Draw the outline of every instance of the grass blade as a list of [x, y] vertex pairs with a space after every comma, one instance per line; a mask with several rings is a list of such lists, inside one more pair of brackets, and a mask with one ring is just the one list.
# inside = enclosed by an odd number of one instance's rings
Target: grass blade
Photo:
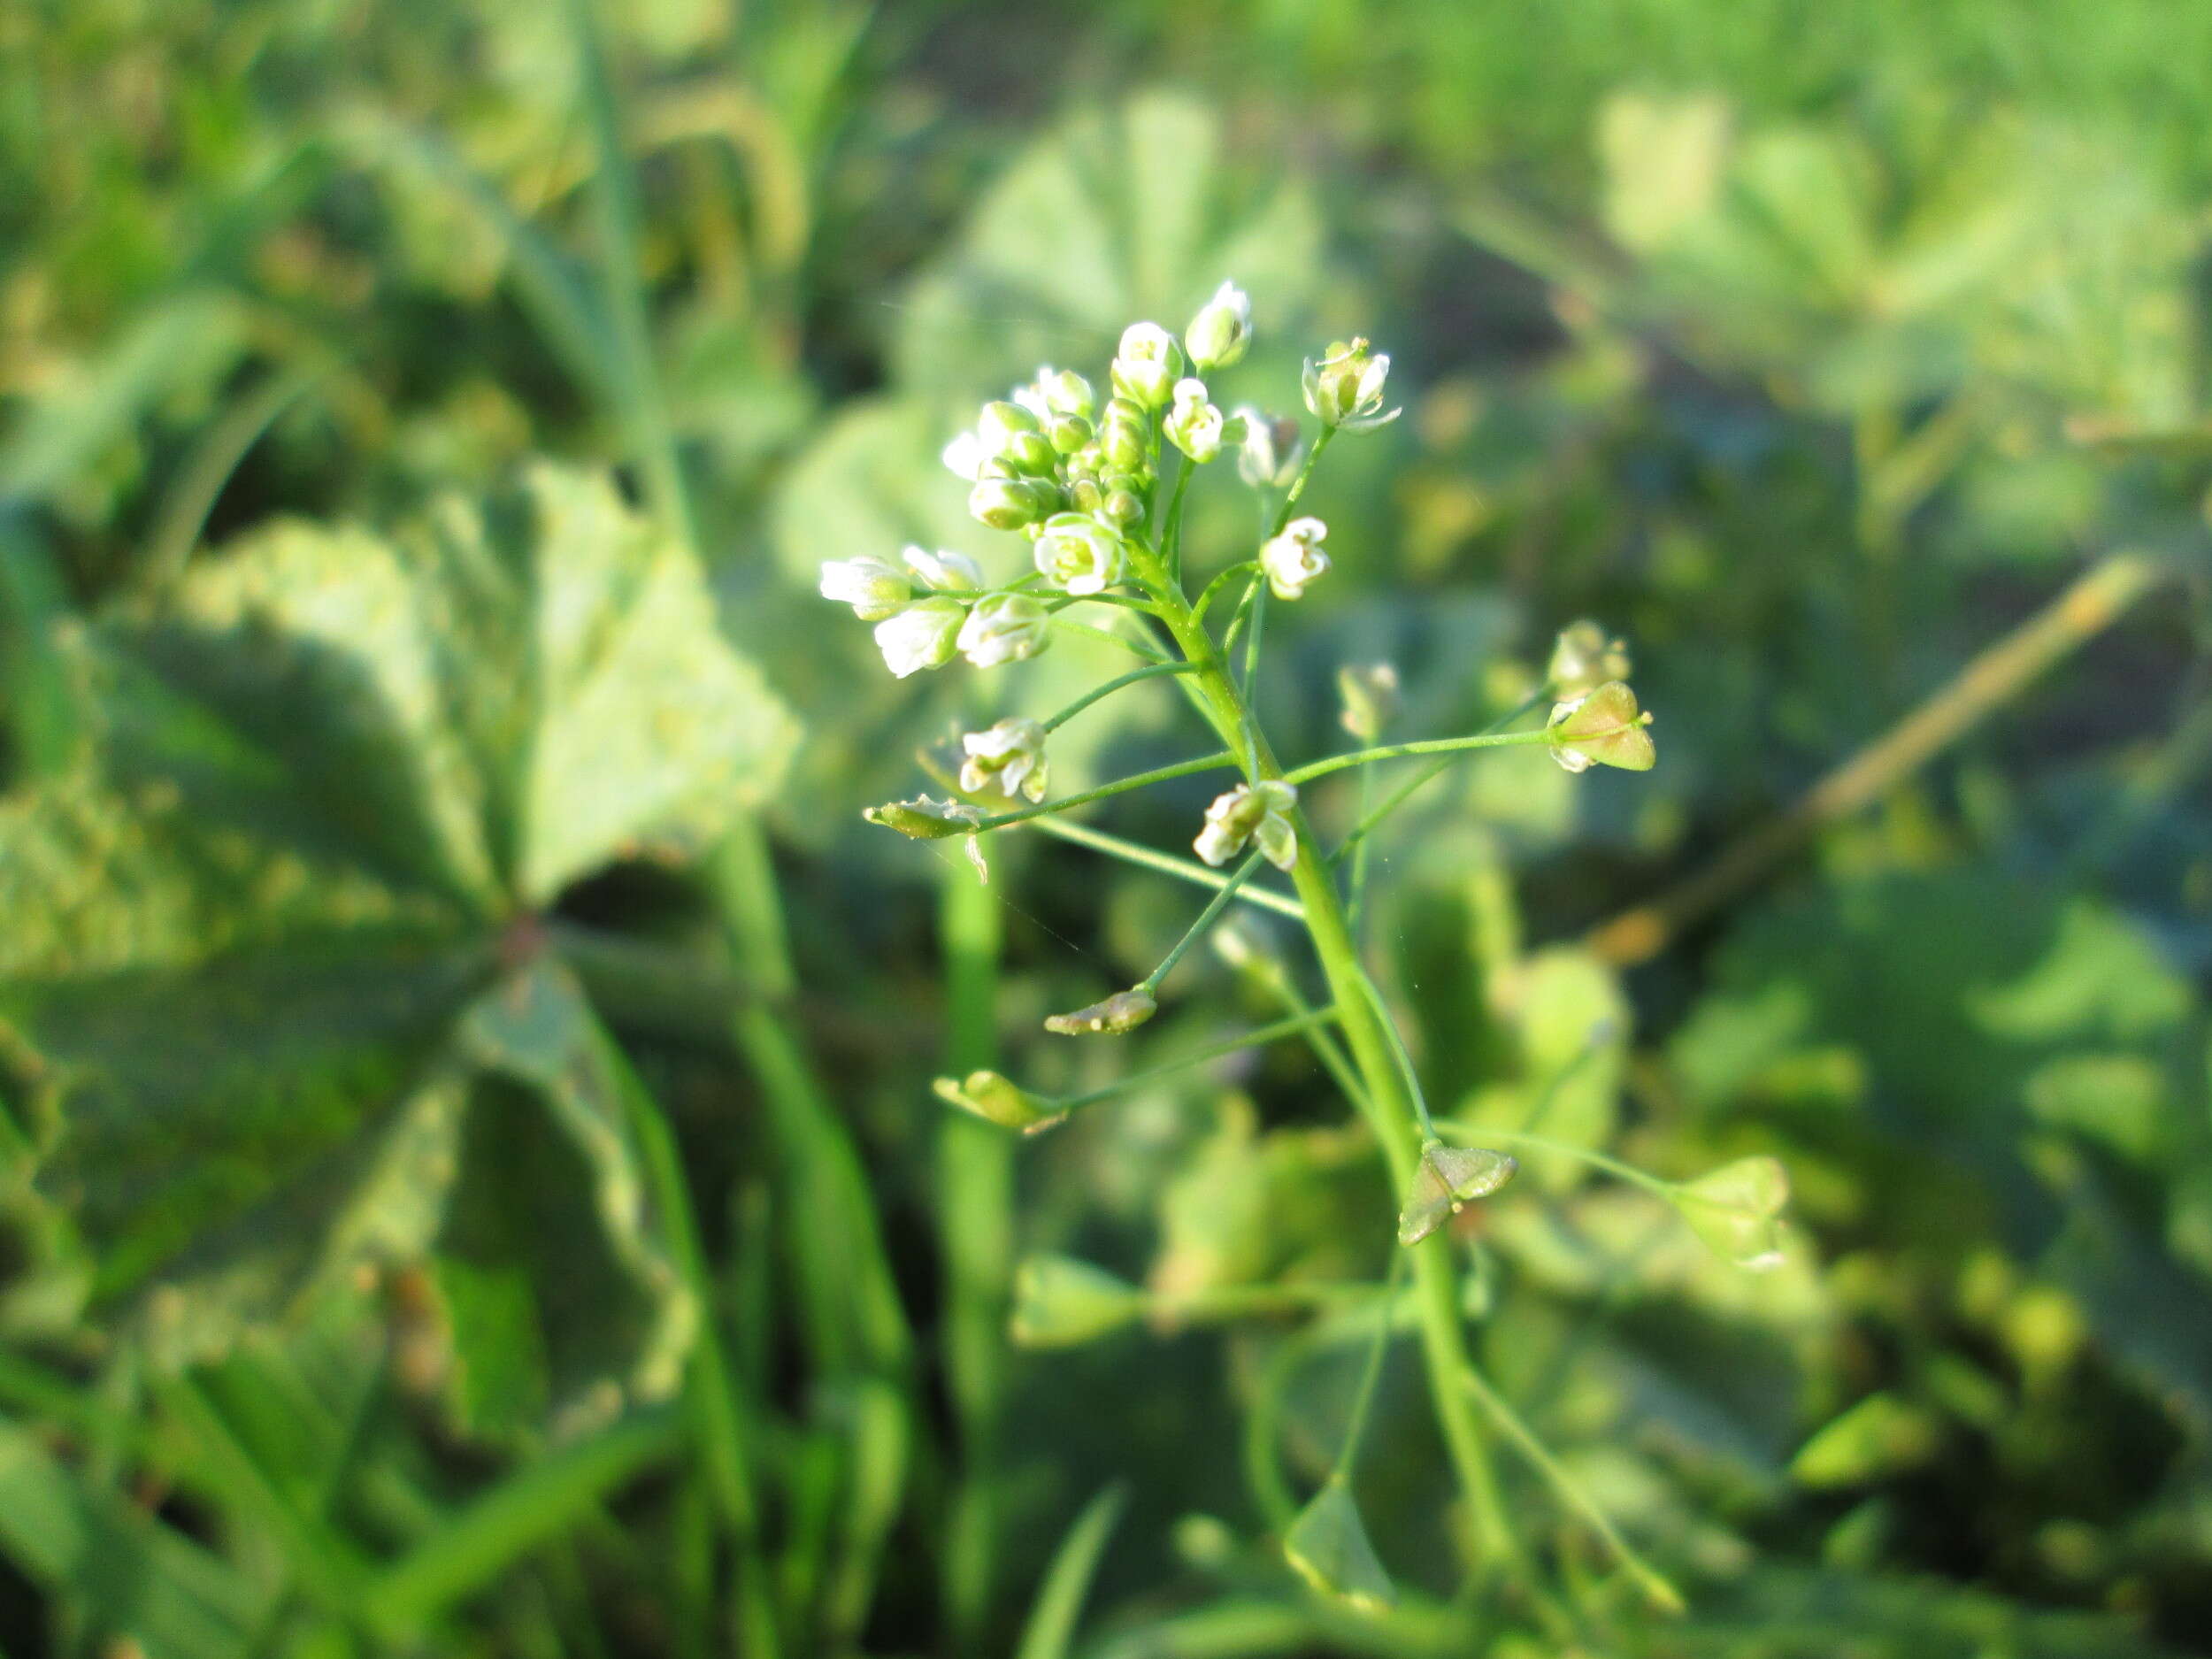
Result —
[[1082, 1604], [1108, 1542], [1127, 1500], [1126, 1487], [1116, 1483], [1095, 1495], [1070, 1529], [1045, 1576], [1017, 1653], [1017, 1659], [1066, 1659]]

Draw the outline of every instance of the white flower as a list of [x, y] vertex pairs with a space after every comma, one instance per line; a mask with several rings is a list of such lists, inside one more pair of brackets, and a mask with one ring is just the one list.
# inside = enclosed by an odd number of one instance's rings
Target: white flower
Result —
[[1217, 867], [1228, 862], [1248, 843], [1256, 841], [1261, 852], [1279, 869], [1288, 871], [1296, 859], [1295, 828], [1289, 815], [1294, 809], [1298, 795], [1294, 786], [1280, 780], [1268, 780], [1256, 786], [1241, 785], [1217, 797], [1206, 811], [1204, 825], [1193, 847], [1206, 864]]
[[1328, 571], [1332, 563], [1318, 546], [1327, 533], [1324, 521], [1308, 516], [1291, 521], [1281, 534], [1263, 543], [1258, 559], [1275, 597], [1293, 601], [1302, 596], [1306, 586]]
[[957, 648], [976, 668], [988, 668], [1025, 659], [1043, 648], [1050, 618], [1040, 603], [1025, 594], [1002, 593], [987, 595], [974, 605], [958, 633]]
[[1235, 419], [1241, 423], [1241, 445], [1238, 457], [1238, 474], [1246, 484], [1256, 488], [1285, 488], [1294, 479], [1302, 457], [1303, 446], [1294, 419], [1271, 418], [1253, 405], [1240, 405], [1234, 411]]
[[1055, 586], [1073, 595], [1099, 594], [1122, 579], [1125, 557], [1123, 541], [1112, 527], [1088, 515], [1064, 511], [1047, 519], [1033, 548], [1035, 567]]
[[964, 431], [950, 441], [942, 450], [941, 457], [947, 468], [959, 477], [971, 482], [977, 480], [987, 456], [983, 446], [974, 431]]
[[1302, 388], [1307, 409], [1329, 426], [1362, 432], [1395, 420], [1401, 410], [1382, 411], [1384, 390], [1390, 364], [1389, 356], [1372, 352], [1364, 338], [1348, 342], [1333, 342], [1320, 360], [1307, 359], [1302, 373]]
[[960, 601], [949, 597], [933, 597], [918, 602], [877, 626], [873, 637], [891, 672], [902, 679], [920, 670], [939, 667], [952, 658], [968, 610]]
[[1172, 335], [1155, 323], [1144, 322], [1131, 325], [1121, 336], [1118, 353], [1110, 368], [1113, 389], [1148, 411], [1162, 408], [1169, 402], [1175, 381], [1180, 377], [1184, 358]]
[[903, 549], [902, 558], [924, 587], [936, 593], [972, 593], [983, 587], [982, 571], [972, 558], [956, 551], [940, 549], [933, 553], [913, 545]]
[[1032, 802], [1041, 802], [1046, 794], [1048, 775], [1044, 727], [1035, 720], [1018, 717], [1002, 719], [985, 731], [964, 733], [962, 741], [966, 757], [959, 778], [962, 789], [972, 794], [993, 790], [1009, 796], [1023, 794]]
[[1194, 464], [1208, 464], [1219, 454], [1225, 437], [1225, 421], [1221, 411], [1209, 402], [1204, 382], [1194, 378], [1179, 380], [1175, 386], [1173, 408], [1164, 422], [1164, 431]]
[[1185, 342], [1194, 364], [1202, 373], [1233, 365], [1243, 357], [1249, 342], [1251, 311], [1249, 297], [1231, 281], [1224, 281], [1208, 303], [1200, 310], [1186, 330]]
[[851, 605], [861, 621], [877, 621], [891, 616], [912, 596], [909, 574], [885, 560], [869, 555], [849, 560], [824, 562], [819, 573], [819, 591], [824, 598]]

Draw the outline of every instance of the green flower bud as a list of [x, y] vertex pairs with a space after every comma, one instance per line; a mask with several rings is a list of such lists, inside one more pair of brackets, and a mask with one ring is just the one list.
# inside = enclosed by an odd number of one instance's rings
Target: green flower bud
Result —
[[1033, 802], [1041, 802], [1048, 788], [1048, 764], [1045, 752], [1046, 729], [1033, 719], [1015, 717], [1000, 720], [985, 731], [964, 733], [962, 741], [965, 757], [960, 776], [961, 789], [973, 794], [994, 791], [1010, 797], [1022, 794]]
[[1333, 1477], [1325, 1484], [1295, 1518], [1284, 1537], [1283, 1547], [1287, 1562], [1314, 1590], [1369, 1615], [1383, 1612], [1395, 1602], [1396, 1591], [1375, 1551], [1347, 1480]]
[[1040, 476], [1052, 473], [1058, 463], [1058, 453], [1050, 441], [1041, 433], [1017, 433], [1010, 435], [1000, 457], [1018, 472]]
[[1102, 592], [1122, 580], [1126, 558], [1123, 541], [1117, 528], [1084, 513], [1063, 512], [1046, 521], [1033, 549], [1035, 566], [1055, 586], [1071, 595], [1087, 595]]
[[1015, 1275], [1010, 1333], [1016, 1344], [1031, 1348], [1076, 1347], [1136, 1322], [1143, 1312], [1146, 1296], [1136, 1286], [1087, 1263], [1057, 1255], [1037, 1255], [1022, 1261]]
[[1245, 354], [1249, 343], [1251, 308], [1248, 296], [1228, 280], [1222, 283], [1210, 301], [1199, 311], [1185, 332], [1185, 343], [1195, 367], [1202, 373], [1236, 364]]
[[1596, 622], [1583, 618], [1559, 633], [1546, 674], [1555, 694], [1563, 699], [1583, 696], [1609, 680], [1627, 680], [1632, 672], [1632, 661], [1623, 641], [1609, 638]]
[[1071, 480], [1066, 493], [1076, 511], [1095, 515], [1102, 511], [1107, 496], [1100, 480], [1094, 477], [1082, 477]]
[[920, 600], [877, 625], [873, 637], [889, 670], [902, 679], [919, 671], [939, 667], [950, 660], [968, 611], [964, 603], [948, 595]]
[[1604, 684], [1586, 695], [1555, 704], [1548, 728], [1555, 758], [1570, 772], [1582, 772], [1596, 763], [1634, 771], [1647, 771], [1655, 764], [1655, 749], [1647, 729], [1652, 718], [1648, 712], [1639, 713], [1635, 695], [1625, 683], [1616, 680]]
[[1398, 1240], [1408, 1247], [1425, 1238], [1470, 1202], [1485, 1197], [1506, 1185], [1518, 1170], [1517, 1161], [1508, 1155], [1485, 1148], [1458, 1148], [1431, 1141], [1425, 1145], [1399, 1221]]
[[1030, 1094], [995, 1071], [980, 1070], [970, 1072], [964, 1080], [941, 1077], [933, 1083], [933, 1092], [942, 1100], [1001, 1126], [1027, 1133], [1034, 1133], [1060, 1122], [1066, 1115], [1065, 1110], [1052, 1101]]
[[1056, 493], [1034, 480], [987, 477], [979, 478], [969, 497], [970, 512], [979, 521], [995, 529], [1015, 530], [1041, 520], [1054, 510]]
[[886, 560], [868, 555], [849, 560], [824, 562], [819, 572], [819, 591], [824, 598], [850, 605], [862, 621], [878, 621], [892, 616], [913, 596], [909, 573]]
[[1116, 489], [1108, 495], [1099, 510], [1101, 515], [1117, 526], [1125, 528], [1143, 518], [1145, 510], [1141, 498], [1126, 489]]
[[1328, 426], [1350, 431], [1365, 431], [1395, 419], [1402, 411], [1395, 409], [1383, 412], [1384, 390], [1390, 363], [1388, 355], [1371, 352], [1365, 339], [1356, 339], [1349, 342], [1333, 342], [1320, 360], [1307, 359], [1302, 374], [1302, 388], [1307, 409]]
[[1117, 394], [1128, 398], [1148, 411], [1165, 406], [1184, 368], [1184, 355], [1171, 334], [1154, 323], [1133, 323], [1121, 336], [1118, 351], [1110, 366], [1110, 380]]
[[1025, 659], [1041, 650], [1047, 641], [1049, 616], [1039, 602], [1025, 594], [1005, 593], [987, 595], [973, 606], [957, 636], [957, 649], [975, 668], [988, 668]]
[[1746, 1269], [1763, 1271], [1780, 1264], [1785, 1257], [1783, 1229], [1778, 1218], [1789, 1198], [1789, 1185], [1786, 1169], [1771, 1156], [1751, 1156], [1736, 1161], [1673, 1188], [1670, 1197], [1690, 1226], [1715, 1251]]
[[1332, 563], [1319, 546], [1326, 533], [1326, 525], [1317, 518], [1306, 517], [1292, 520], [1280, 534], [1263, 543], [1258, 559], [1274, 596], [1288, 602], [1301, 597], [1306, 587], [1329, 570]]
[[1209, 402], [1204, 383], [1195, 379], [1186, 379], [1176, 383], [1173, 407], [1164, 421], [1164, 432], [1194, 464], [1210, 463], [1220, 452], [1225, 440], [1225, 419], [1220, 411]]
[[1090, 445], [1094, 435], [1094, 428], [1087, 418], [1072, 415], [1055, 415], [1047, 422], [1046, 434], [1054, 450], [1063, 456], [1078, 455]]
[[1071, 1012], [1049, 1016], [1043, 1023], [1048, 1031], [1061, 1034], [1125, 1034], [1153, 1018], [1158, 1005], [1153, 996], [1140, 987], [1116, 994], [1101, 1002]]
[[1141, 408], [1125, 398], [1117, 398], [1108, 404], [1097, 438], [1102, 462], [1115, 470], [1134, 473], [1145, 470], [1148, 460], [1149, 429], [1148, 418]]
[[972, 834], [984, 815], [979, 808], [953, 801], [938, 802], [925, 795], [910, 801], [896, 802], [864, 810], [865, 821], [892, 829], [914, 840], [937, 840], [962, 834]]
[[1088, 380], [1074, 371], [1058, 371], [1044, 365], [1032, 381], [1014, 391], [1011, 397], [1048, 427], [1052, 416], [1073, 416], [1087, 419], [1095, 412], [1096, 396]]
[[1400, 679], [1394, 666], [1386, 661], [1361, 665], [1345, 664], [1339, 667], [1337, 680], [1341, 704], [1340, 723], [1348, 733], [1365, 743], [1374, 744], [1399, 710]]
[[1204, 826], [1194, 843], [1194, 850], [1208, 865], [1220, 867], [1255, 841], [1270, 862], [1281, 870], [1288, 871], [1296, 859], [1296, 830], [1290, 816], [1296, 805], [1297, 793], [1294, 786], [1279, 780], [1267, 780], [1256, 786], [1243, 784], [1217, 796], [1206, 810]]
[[1009, 440], [1018, 434], [1034, 434], [1042, 431], [1039, 416], [1018, 403], [1010, 401], [995, 401], [984, 406], [977, 427], [978, 437], [988, 454], [1002, 454]]

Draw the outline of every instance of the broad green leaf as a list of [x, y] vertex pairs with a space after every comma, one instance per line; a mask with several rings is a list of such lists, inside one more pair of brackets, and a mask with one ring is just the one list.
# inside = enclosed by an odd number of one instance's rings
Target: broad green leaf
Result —
[[1018, 157], [982, 201], [954, 251], [924, 274], [910, 294], [895, 349], [895, 373], [910, 391], [979, 396], [1028, 377], [1042, 361], [1074, 366], [1102, 385], [1102, 366], [1127, 323], [1149, 319], [1178, 333], [1220, 281], [1232, 278], [1249, 292], [1264, 331], [1291, 326], [1323, 270], [1317, 216], [1302, 186], [1274, 173], [1255, 174], [1273, 183], [1242, 182], [1222, 160], [1220, 124], [1203, 104], [1176, 94], [1152, 93], [1079, 115]]
[[[657, 1218], [650, 1214], [619, 1080], [611, 1070], [594, 1018], [571, 973], [556, 960], [541, 956], [486, 993], [465, 1013], [458, 1030], [462, 1052], [479, 1066], [528, 1087], [567, 1137], [573, 1157], [562, 1157], [544, 1145], [535, 1113], [521, 1114], [511, 1135], [483, 1120], [471, 1126], [470, 1157], [482, 1166], [438, 1255], [438, 1275], [453, 1317], [465, 1419], [487, 1429], [535, 1422], [536, 1414], [514, 1415], [519, 1401], [534, 1399], [570, 1411], [611, 1384], [641, 1398], [659, 1399], [673, 1392], [700, 1314], [661, 1241]], [[581, 1210], [595, 1210], [600, 1227], [567, 1239], [540, 1233]]]
[[95, 738], [86, 769], [0, 805], [0, 1019], [20, 1038], [13, 1057], [48, 1112], [42, 1190], [70, 1217], [95, 1260], [94, 1307], [131, 1302], [167, 1360], [217, 1351], [255, 1319], [287, 1311], [350, 1261], [416, 1256], [440, 1228], [462, 1151], [470, 1087], [455, 1069], [454, 1020], [472, 1006], [463, 1060], [519, 1081], [573, 1141], [577, 1191], [602, 1225], [592, 1240], [635, 1315], [605, 1327], [636, 1348], [579, 1359], [573, 1370], [658, 1394], [670, 1386], [692, 1317], [647, 1228], [621, 1112], [566, 979], [544, 963], [488, 1002], [476, 999], [531, 928], [517, 922], [580, 876], [650, 845], [698, 846], [772, 787], [794, 740], [789, 717], [718, 634], [712, 602], [689, 555], [626, 508], [603, 478], [539, 466], [518, 489], [479, 503], [454, 500], [400, 537], [291, 523], [264, 531], [196, 567], [160, 610], [122, 608], [85, 628], [70, 650]]

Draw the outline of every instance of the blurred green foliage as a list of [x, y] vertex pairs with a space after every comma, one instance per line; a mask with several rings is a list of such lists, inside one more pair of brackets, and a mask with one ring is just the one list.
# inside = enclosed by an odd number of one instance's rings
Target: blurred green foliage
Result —
[[[1591, 1], [1544, 12], [1440, 0], [1034, 5], [278, 0], [25, 0], [0, 27], [0, 1647], [53, 1655], [811, 1654], [1935, 1655], [2203, 1653], [2212, 1618], [2212, 918], [2205, 242], [2212, 192], [2212, 9], [2154, 1]], [[1189, 888], [1041, 837], [995, 846], [994, 877], [858, 823], [961, 727], [1074, 695], [1105, 660], [1066, 641], [1005, 682], [949, 672], [900, 687], [811, 583], [821, 559], [985, 544], [937, 450], [985, 398], [1048, 361], [1093, 369], [1132, 317], [1177, 323], [1226, 275], [1251, 290], [1262, 333], [1228, 394], [1282, 404], [1303, 353], [1359, 331], [1393, 351], [1409, 418], [1328, 457], [1310, 501], [1331, 522], [1332, 589], [1271, 624], [1267, 715], [1303, 754], [1334, 746], [1338, 664], [1395, 661], [1411, 728], [1472, 731], [1522, 699], [1562, 625], [1586, 613], [1630, 640], [1663, 757], [1649, 777], [1574, 779], [1507, 755], [1457, 768], [1377, 841], [1367, 931], [1440, 1116], [1606, 1152], [1672, 1180], [1770, 1153], [1793, 1176], [1786, 1262], [1746, 1275], [1651, 1193], [1530, 1150], [1521, 1181], [1459, 1218], [1466, 1311], [1492, 1379], [1578, 1492], [1686, 1590], [1687, 1617], [1649, 1614], [1556, 1479], [1508, 1463], [1510, 1515], [1548, 1600], [1449, 1597], [1464, 1540], [1407, 1344], [1392, 1344], [1360, 1467], [1360, 1510], [1401, 1599], [1374, 1614], [1310, 1594], [1279, 1546], [1333, 1462], [1373, 1332], [1397, 1205], [1325, 1073], [1289, 1050], [1179, 1074], [1018, 1148], [944, 1117], [926, 1079], [989, 1064], [1065, 1093], [1282, 1014], [1263, 917], [1241, 968], [1194, 953], [1144, 1031], [1108, 1052], [1036, 1028], [1149, 969], [1196, 908]], [[1992, 718], [1695, 910], [1632, 968], [1591, 928], [1709, 866], [2100, 560], [2148, 560], [2154, 596], [2079, 627], [2050, 673], [1996, 683]], [[1055, 737], [1061, 791], [1182, 756], [1172, 693], [1145, 685]], [[1153, 845], [1187, 839], [1197, 792], [1094, 822]], [[1200, 488], [1192, 545], [1249, 537], [1249, 500]], [[1350, 784], [1313, 791], [1325, 831], [1356, 816]]]

